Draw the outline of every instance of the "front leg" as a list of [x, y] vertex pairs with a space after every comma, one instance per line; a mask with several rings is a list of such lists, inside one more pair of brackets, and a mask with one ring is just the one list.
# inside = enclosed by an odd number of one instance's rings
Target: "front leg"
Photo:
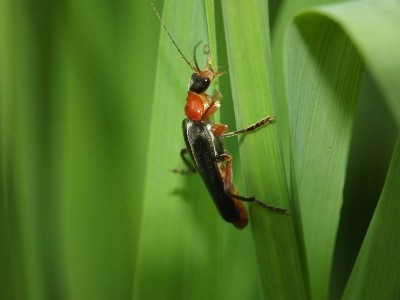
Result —
[[218, 101], [222, 98], [222, 94], [218, 91], [212, 96], [206, 94], [205, 101], [204, 101], [206, 106], [207, 106], [206, 110], [202, 118], [202, 120], [206, 120], [208, 119], [219, 109], [220, 105], [220, 101]]
[[253, 132], [254, 131], [262, 127], [275, 122], [276, 121], [276, 117], [275, 116], [271, 116], [263, 119], [254, 124], [253, 124], [246, 128], [241, 130], [225, 133], [219, 136], [219, 138], [223, 138], [232, 137], [240, 134]]

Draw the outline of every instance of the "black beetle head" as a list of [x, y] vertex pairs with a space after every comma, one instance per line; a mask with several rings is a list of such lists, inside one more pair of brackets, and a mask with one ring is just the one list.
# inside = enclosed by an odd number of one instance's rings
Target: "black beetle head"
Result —
[[208, 77], [204, 77], [199, 75], [199, 73], [193, 73], [189, 82], [189, 91], [200, 94], [206, 91], [210, 85], [212, 80]]

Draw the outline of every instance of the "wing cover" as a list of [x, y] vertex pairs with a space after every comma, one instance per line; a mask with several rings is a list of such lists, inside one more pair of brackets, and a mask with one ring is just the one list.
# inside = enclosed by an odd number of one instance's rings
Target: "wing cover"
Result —
[[208, 190], [221, 216], [228, 222], [235, 223], [240, 221], [240, 215], [231, 197], [224, 192], [224, 183], [217, 164], [217, 156], [219, 153], [223, 153], [223, 146], [221, 141], [215, 138], [213, 133], [211, 130], [211, 123], [208, 121], [197, 122], [186, 118], [183, 122], [183, 131], [186, 145], [202, 179]]

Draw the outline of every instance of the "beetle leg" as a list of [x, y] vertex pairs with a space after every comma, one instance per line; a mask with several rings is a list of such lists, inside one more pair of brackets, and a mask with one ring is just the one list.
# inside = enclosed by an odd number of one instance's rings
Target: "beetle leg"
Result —
[[221, 171], [222, 174], [221, 174], [224, 181], [224, 189], [226, 193], [230, 193], [231, 188], [233, 183], [232, 162], [232, 157], [226, 152], [218, 156], [218, 160], [225, 163]]
[[224, 124], [215, 123], [213, 124], [212, 125], [212, 131], [215, 137], [218, 138], [222, 135], [228, 130], [228, 126]]
[[237, 194], [237, 191], [233, 184], [232, 161], [232, 157], [226, 152], [218, 156], [219, 161], [226, 161], [225, 167], [222, 171], [222, 177], [224, 180], [224, 189], [226, 193], [236, 200], [247, 202], [254, 202], [263, 207], [272, 211], [282, 214], [289, 215], [287, 209], [281, 207], [268, 204], [263, 202], [259, 200], [254, 197], [245, 197]]
[[220, 106], [220, 101], [219, 101], [222, 97], [222, 95], [218, 90], [213, 96], [207, 95], [203, 101], [205, 104], [206, 111], [204, 113], [202, 117], [203, 120], [207, 119], [217, 111]]
[[220, 106], [220, 102], [218, 101], [213, 101], [208, 107], [203, 115], [202, 120], [208, 119], [209, 117], [217, 111]]
[[187, 170], [179, 169], [176, 168], [176, 169], [171, 170], [172, 172], [177, 173], [184, 175], [193, 174], [197, 172], [197, 171], [194, 165], [188, 160], [186, 156], [189, 152], [190, 151], [186, 148], [182, 148], [180, 152], [180, 155], [183, 161], [187, 167]]
[[246, 197], [231, 193], [230, 192], [231, 197], [238, 200], [246, 202], [254, 202], [263, 207], [269, 210], [282, 214], [286, 215], [290, 215], [286, 208], [281, 207], [268, 204], [263, 202], [259, 200], [254, 197]]
[[220, 91], [218, 90], [216, 90], [213, 95], [212, 98], [213, 101], [218, 101], [222, 99], [222, 95]]
[[275, 116], [271, 116], [269, 117], [263, 118], [263, 119], [254, 124], [253, 124], [246, 128], [241, 130], [225, 133], [220, 136], [220, 138], [225, 138], [235, 136], [240, 134], [247, 133], [254, 131], [262, 127], [275, 122], [276, 120]]

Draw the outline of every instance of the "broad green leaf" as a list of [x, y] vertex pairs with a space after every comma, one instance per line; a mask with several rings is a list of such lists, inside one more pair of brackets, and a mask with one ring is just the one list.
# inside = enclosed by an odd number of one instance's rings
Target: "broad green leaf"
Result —
[[[288, 299], [296, 295], [297, 299], [308, 299], [307, 278], [301, 233], [300, 217], [295, 202], [290, 202], [290, 195], [286, 183], [279, 143], [277, 136], [277, 130], [281, 117], [277, 114], [277, 123], [240, 139], [240, 156], [246, 187], [241, 193], [246, 195], [253, 195], [271, 204], [287, 207], [292, 212], [290, 217], [275, 214], [251, 204], [251, 218], [256, 244], [264, 297], [270, 299]], [[268, 22], [268, 7], [264, 1], [247, 1], [238, 2], [233, 5], [228, 1], [222, 1], [229, 62], [229, 74], [231, 82], [237, 124], [237, 128], [243, 128], [267, 116], [276, 114], [274, 102], [274, 91], [272, 75], [270, 40]]]

